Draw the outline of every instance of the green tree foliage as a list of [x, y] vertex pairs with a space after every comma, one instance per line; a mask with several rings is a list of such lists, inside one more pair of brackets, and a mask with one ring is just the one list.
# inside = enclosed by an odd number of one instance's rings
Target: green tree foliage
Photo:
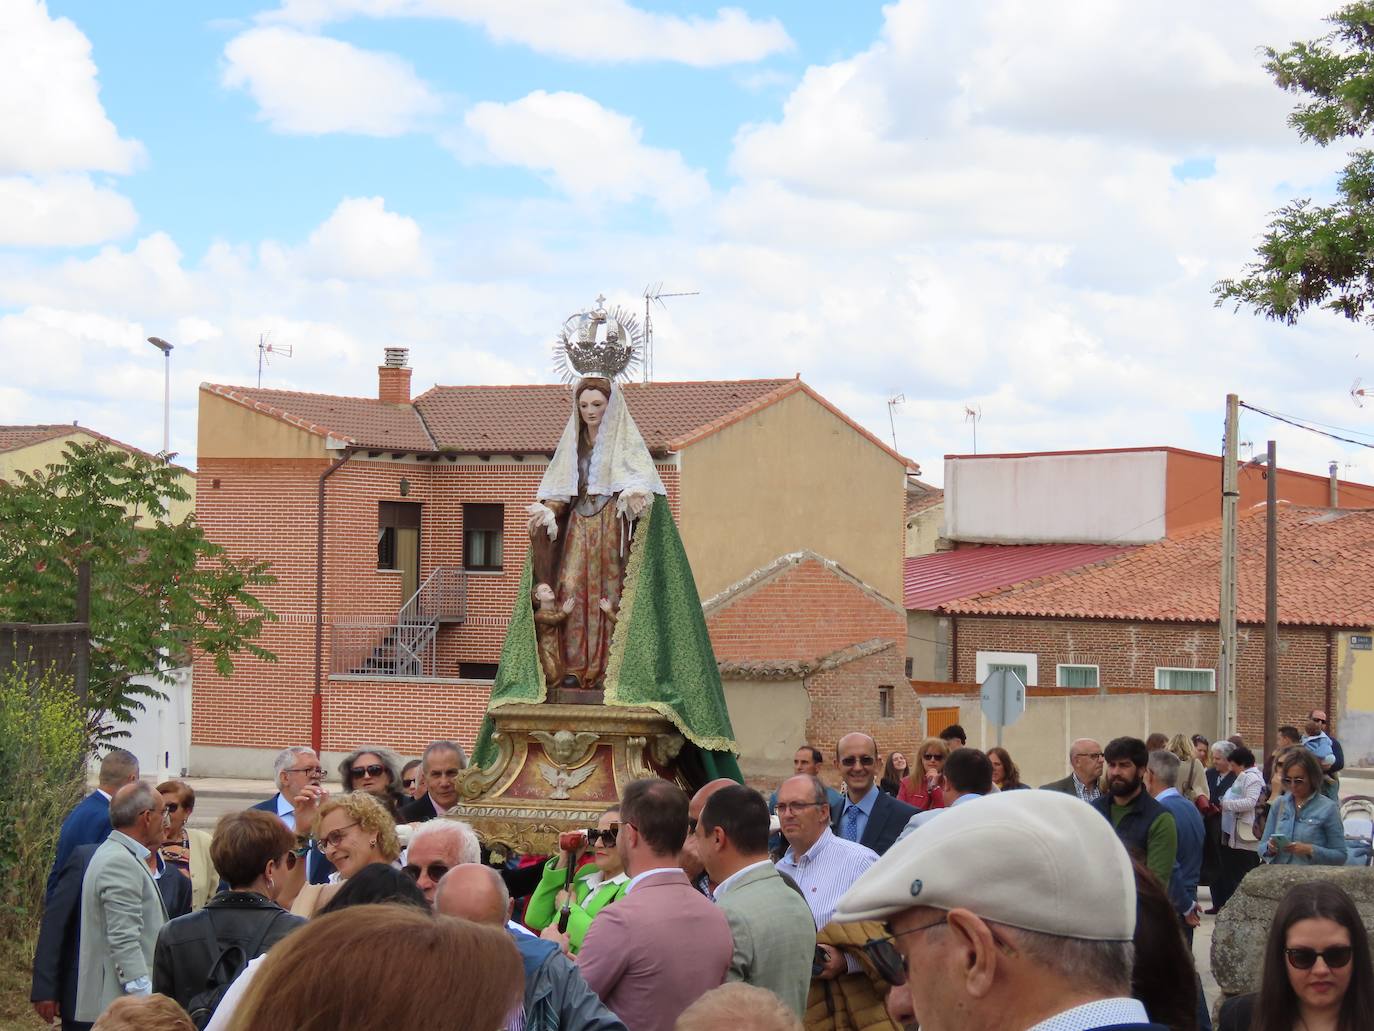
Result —
[[[1327, 308], [1351, 320], [1374, 324], [1374, 151], [1356, 149], [1338, 180], [1337, 199], [1329, 205], [1314, 204], [1310, 199], [1294, 200], [1275, 212], [1255, 256], [1240, 278], [1220, 280], [1213, 288], [1219, 306], [1232, 301], [1237, 309], [1246, 306], [1270, 319], [1292, 325], [1304, 311], [1314, 306]], [[1334, 29], [1318, 40], [1294, 43], [1286, 50], [1265, 49], [1265, 67], [1280, 87], [1303, 98], [1287, 120], [1303, 139], [1324, 146], [1341, 139], [1364, 137], [1374, 125], [1374, 1], [1348, 4], [1327, 19]]]
[[131, 678], [146, 674], [168, 683], [167, 656], [177, 665], [195, 651], [211, 656], [222, 676], [232, 672], [234, 657], [242, 652], [272, 662], [276, 657], [255, 643], [265, 621], [276, 618], [250, 591], [274, 581], [265, 562], [235, 561], [207, 538], [192, 516], [177, 524], [169, 518], [168, 502], [187, 500], [178, 472], [167, 464], [98, 443], [69, 443], [60, 462], [34, 474], [18, 473], [14, 484], [0, 483], [0, 621], [55, 623], [75, 622], [78, 565], [85, 560], [91, 564], [91, 654], [88, 703], [92, 730], [100, 737], [111, 735], [109, 719], [127, 721], [145, 706], [140, 699], [162, 697], [156, 689], [132, 683]]
[[7, 773], [0, 781], [0, 897], [0, 948], [17, 950], [25, 961], [31, 958], [48, 871], [51, 866], [61, 821], [83, 793], [87, 744], [85, 715], [71, 689], [71, 683], [48, 673], [29, 683], [18, 666], [0, 670], [0, 765]]

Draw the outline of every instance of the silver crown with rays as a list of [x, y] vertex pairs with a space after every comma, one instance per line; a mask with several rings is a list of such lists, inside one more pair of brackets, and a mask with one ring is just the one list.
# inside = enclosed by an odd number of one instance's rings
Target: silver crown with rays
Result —
[[643, 340], [641, 325], [635, 314], [619, 306], [609, 309], [605, 307], [605, 296], [597, 296], [594, 308], [576, 313], [565, 320], [555, 345], [555, 367], [565, 382], [572, 382], [580, 377], [597, 376], [612, 380], [627, 378], [641, 359]]

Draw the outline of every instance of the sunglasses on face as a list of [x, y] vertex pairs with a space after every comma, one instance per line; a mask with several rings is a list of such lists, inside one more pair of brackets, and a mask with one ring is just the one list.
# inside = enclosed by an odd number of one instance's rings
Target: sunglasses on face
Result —
[[430, 863], [423, 867], [412, 864], [405, 865], [401, 871], [417, 883], [422, 872], [433, 882], [437, 883], [449, 871], [450, 867], [441, 863]]
[[297, 864], [299, 858], [296, 852], [293, 850], [288, 852], [277, 861], [286, 868], [288, 872], [294, 869]]
[[901, 986], [907, 982], [907, 973], [905, 959], [896, 948], [894, 942], [897, 937], [927, 930], [945, 923], [945, 917], [924, 925], [891, 935], [885, 938], [871, 939], [863, 945], [863, 949], [879, 974], [891, 986]]
[[860, 756], [845, 756], [840, 761], [842, 766], [849, 768], [859, 765], [866, 767], [871, 767], [875, 765], [876, 761], [875, 757], [868, 755]]
[[370, 764], [365, 766], [356, 766], [350, 768], [350, 773], [353, 778], [362, 778], [364, 775], [376, 778], [381, 776], [387, 772], [385, 766], [381, 764]]
[[410, 777], [412, 778], [403, 778], [402, 781], [403, 787], [409, 789], [414, 787], [417, 782], [416, 778]]
[[338, 847], [346, 836], [346, 832], [360, 825], [356, 822], [346, 825], [333, 831], [318, 840], [318, 845], [322, 851], [332, 850]]
[[1280, 779], [1283, 787], [1290, 787], [1294, 785], [1305, 785], [1307, 782], [1305, 777], [1285, 777]]
[[1352, 946], [1333, 946], [1321, 951], [1306, 947], [1288, 948], [1284, 950], [1288, 963], [1296, 969], [1303, 970], [1311, 969], [1318, 959], [1322, 959], [1330, 970], [1343, 968], [1350, 963], [1353, 952]]
[[923, 754], [922, 759], [927, 762], [942, 762], [945, 758], [944, 754], [934, 753], [929, 754]]
[[[594, 847], [600, 842], [604, 843], [609, 848], [616, 844], [619, 828], [619, 824], [612, 824], [608, 829], [602, 830], [594, 828], [586, 830], [588, 844]], [[689, 825], [696, 822], [689, 819]]]
[[166, 806], [166, 811], [169, 815], [178, 812], [181, 803], [173, 802], [168, 802]]

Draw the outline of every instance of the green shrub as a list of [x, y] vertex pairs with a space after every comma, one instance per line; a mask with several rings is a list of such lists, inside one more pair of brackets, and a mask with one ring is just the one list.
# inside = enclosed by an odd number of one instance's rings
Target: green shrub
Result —
[[88, 748], [85, 713], [73, 692], [71, 682], [48, 673], [36, 681], [27, 681], [18, 666], [0, 672], [0, 786], [0, 944], [0, 949], [32, 952], [41, 913], [43, 896], [62, 820], [84, 793]]

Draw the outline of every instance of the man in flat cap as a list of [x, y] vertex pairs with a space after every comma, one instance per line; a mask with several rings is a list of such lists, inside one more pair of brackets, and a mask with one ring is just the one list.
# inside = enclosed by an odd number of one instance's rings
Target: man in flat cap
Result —
[[858, 879], [838, 904], [836, 921], [884, 920], [890, 936], [867, 946], [868, 955], [891, 984], [907, 984], [893, 999], [894, 1019], [919, 1022], [922, 1031], [1165, 1031], [1130, 994], [1136, 904], [1133, 869], [1126, 851], [1106, 820], [1072, 796], [1048, 791], [999, 794], [951, 810], [894, 847]]

